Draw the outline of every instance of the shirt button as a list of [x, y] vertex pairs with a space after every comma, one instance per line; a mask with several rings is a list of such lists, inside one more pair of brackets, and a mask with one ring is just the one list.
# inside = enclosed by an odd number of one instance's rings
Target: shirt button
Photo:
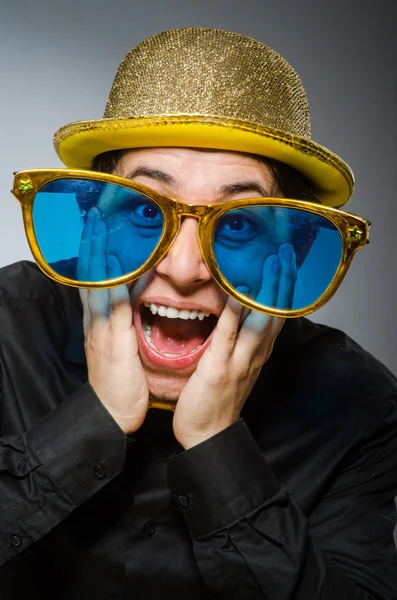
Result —
[[14, 549], [19, 548], [22, 544], [22, 536], [16, 535], [15, 534], [12, 538], [11, 545]]
[[179, 503], [183, 508], [187, 508], [188, 507], [190, 502], [188, 497], [181, 495], [178, 499]]
[[144, 527], [144, 532], [147, 537], [151, 537], [155, 533], [156, 529], [155, 525], [151, 523], [147, 523]]
[[93, 471], [95, 479], [102, 480], [106, 477], [107, 473], [106, 468], [101, 465], [95, 465]]

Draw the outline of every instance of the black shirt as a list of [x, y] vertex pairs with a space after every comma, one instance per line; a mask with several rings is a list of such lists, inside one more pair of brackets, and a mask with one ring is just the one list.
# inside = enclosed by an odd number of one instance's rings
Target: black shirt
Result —
[[82, 328], [82, 311], [77, 290], [53, 283], [27, 261], [0, 270], [0, 599], [80, 600], [153, 599], [192, 600], [218, 598], [241, 600], [397, 600], [397, 570], [393, 531], [396, 520], [394, 497], [397, 493], [397, 382], [388, 370], [341, 332], [303, 319], [290, 319], [286, 323], [237, 423], [196, 447], [184, 452], [172, 434], [172, 412], [150, 410], [142, 428], [133, 436], [125, 436], [97, 398], [87, 381]]

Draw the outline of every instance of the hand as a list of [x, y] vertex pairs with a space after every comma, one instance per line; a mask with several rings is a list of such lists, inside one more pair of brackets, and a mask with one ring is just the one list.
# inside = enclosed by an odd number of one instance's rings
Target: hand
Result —
[[[187, 449], [213, 436], [229, 426], [240, 417], [240, 413], [264, 364], [270, 356], [276, 339], [286, 319], [275, 317], [252, 311], [244, 318], [245, 309], [233, 299], [229, 298], [215, 328], [210, 345], [200, 360], [195, 371], [184, 388], [177, 402], [173, 422], [174, 434], [180, 444]], [[296, 262], [292, 246], [285, 244], [279, 248], [278, 254], [267, 257], [264, 266], [262, 286], [257, 296], [263, 304], [269, 306], [286, 307], [291, 305], [296, 279]]]
[[[85, 350], [87, 359], [88, 379], [97, 396], [124, 432], [128, 434], [134, 432], [143, 424], [148, 408], [148, 385], [138, 353], [138, 344], [133, 323], [133, 313], [127, 285], [113, 288], [92, 290], [81, 289], [80, 294], [84, 311]], [[107, 226], [98, 208], [92, 208], [88, 214], [80, 245], [78, 264], [78, 276], [80, 280], [93, 280], [98, 281], [123, 275], [117, 256], [106, 256]]]

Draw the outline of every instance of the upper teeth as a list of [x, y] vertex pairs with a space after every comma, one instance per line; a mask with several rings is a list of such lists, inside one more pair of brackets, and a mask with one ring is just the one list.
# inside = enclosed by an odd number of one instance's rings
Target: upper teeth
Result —
[[149, 308], [153, 315], [159, 314], [160, 316], [169, 318], [173, 319], [178, 318], [186, 320], [198, 318], [203, 321], [204, 317], [209, 317], [211, 313], [198, 310], [191, 310], [185, 309], [179, 310], [173, 307], [166, 306], [162, 305], [157, 305], [153, 303], [144, 303], [145, 307]]

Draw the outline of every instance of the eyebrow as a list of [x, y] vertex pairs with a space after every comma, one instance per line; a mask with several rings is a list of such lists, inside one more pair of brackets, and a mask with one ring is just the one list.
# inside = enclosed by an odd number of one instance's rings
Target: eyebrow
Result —
[[[256, 192], [262, 197], [268, 197], [272, 195], [257, 181], [253, 180], [247, 180], [224, 185], [217, 189], [216, 194], [219, 198], [229, 197], [242, 192]], [[149, 177], [162, 183], [175, 187], [177, 187], [179, 183], [176, 178], [158, 169], [154, 169], [141, 165], [126, 175], [126, 178], [133, 179], [140, 175]]]
[[125, 176], [127, 177], [125, 178], [132, 179], [140, 175], [147, 176], [157, 181], [176, 187], [178, 183], [177, 179], [170, 175], [160, 170], [156, 169], [152, 169], [148, 167], [144, 166], [139, 166]]
[[253, 180], [251, 181], [243, 181], [225, 185], [218, 189], [217, 195], [222, 197], [225, 196], [231, 196], [243, 192], [256, 192], [263, 197], [267, 197], [271, 195], [258, 181]]

